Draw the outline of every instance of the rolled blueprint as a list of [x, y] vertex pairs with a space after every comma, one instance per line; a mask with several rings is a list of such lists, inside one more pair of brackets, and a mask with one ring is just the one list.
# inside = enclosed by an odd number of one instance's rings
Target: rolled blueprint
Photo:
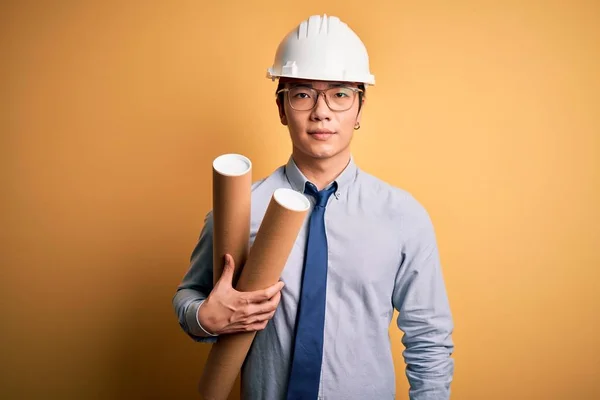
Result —
[[[242, 291], [251, 291], [264, 289], [278, 281], [310, 207], [310, 202], [304, 195], [291, 189], [280, 188], [275, 190], [249, 253], [247, 261], [241, 272], [236, 289]], [[212, 346], [199, 387], [200, 395], [203, 400], [226, 400], [230, 393], [257, 332], [238, 333], [222, 335]]]
[[235, 283], [244, 264], [247, 260], [250, 230], [252, 170], [252, 163], [247, 157], [237, 154], [225, 154], [216, 158], [213, 162], [213, 282], [215, 285], [222, 273], [224, 262], [224, 255], [229, 254], [233, 257], [235, 268], [233, 282]]

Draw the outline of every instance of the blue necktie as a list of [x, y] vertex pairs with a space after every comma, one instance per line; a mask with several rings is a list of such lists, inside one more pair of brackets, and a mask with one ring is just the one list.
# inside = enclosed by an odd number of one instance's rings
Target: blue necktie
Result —
[[318, 395], [323, 351], [323, 345], [328, 255], [326, 234], [324, 220], [325, 208], [329, 198], [335, 191], [338, 183], [333, 184], [330, 188], [319, 192], [314, 184], [307, 182], [305, 186], [305, 193], [315, 197], [316, 204], [310, 216], [308, 237], [307, 241], [301, 292], [296, 323], [296, 332], [291, 370], [288, 386], [287, 400], [316, 400]]

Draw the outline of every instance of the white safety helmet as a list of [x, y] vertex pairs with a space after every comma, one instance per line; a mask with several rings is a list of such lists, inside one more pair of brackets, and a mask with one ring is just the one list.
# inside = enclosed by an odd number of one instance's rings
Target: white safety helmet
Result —
[[296, 28], [287, 34], [278, 46], [273, 65], [267, 71], [267, 77], [273, 80], [284, 77], [314, 80], [352, 82], [357, 82], [371, 85], [375, 85], [375, 77], [370, 73], [368, 52], [358, 35], [337, 17], [324, 15], [313, 15], [299, 24]]

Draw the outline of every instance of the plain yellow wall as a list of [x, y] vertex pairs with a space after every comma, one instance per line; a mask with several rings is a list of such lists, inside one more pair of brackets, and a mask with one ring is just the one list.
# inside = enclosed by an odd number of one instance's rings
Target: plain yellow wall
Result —
[[[455, 323], [456, 367], [452, 399], [600, 399], [600, 255], [600, 6], [599, 2], [361, 1], [311, 1], [299, 2], [104, 1], [4, 2], [0, 11], [0, 112], [2, 180], [0, 399], [193, 399], [208, 347], [193, 343], [179, 328], [170, 302], [211, 203], [211, 160], [224, 152], [240, 152], [253, 159], [255, 180], [266, 175], [286, 161], [291, 147], [286, 129], [279, 124], [273, 94], [276, 85], [264, 77], [280, 38], [303, 18], [320, 12], [339, 16], [358, 32], [369, 49], [377, 86], [369, 90], [362, 126], [352, 146], [360, 167], [413, 193], [427, 208], [435, 224]], [[392, 325], [399, 399], [408, 398], [399, 331]]]

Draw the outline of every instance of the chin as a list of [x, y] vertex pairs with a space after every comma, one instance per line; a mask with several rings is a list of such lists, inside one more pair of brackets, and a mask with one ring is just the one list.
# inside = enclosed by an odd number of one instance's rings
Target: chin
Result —
[[311, 139], [306, 141], [302, 140], [297, 141], [295, 145], [297, 151], [313, 159], [318, 159], [322, 160], [334, 157], [342, 153], [346, 150], [348, 146], [340, 146], [339, 142], [335, 143], [327, 141], [328, 142], [316, 142]]
[[342, 149], [338, 149], [332, 148], [328, 146], [311, 146], [306, 149], [305, 148], [303, 152], [308, 155], [312, 158], [317, 159], [324, 159], [331, 158], [337, 155], [342, 152]]

